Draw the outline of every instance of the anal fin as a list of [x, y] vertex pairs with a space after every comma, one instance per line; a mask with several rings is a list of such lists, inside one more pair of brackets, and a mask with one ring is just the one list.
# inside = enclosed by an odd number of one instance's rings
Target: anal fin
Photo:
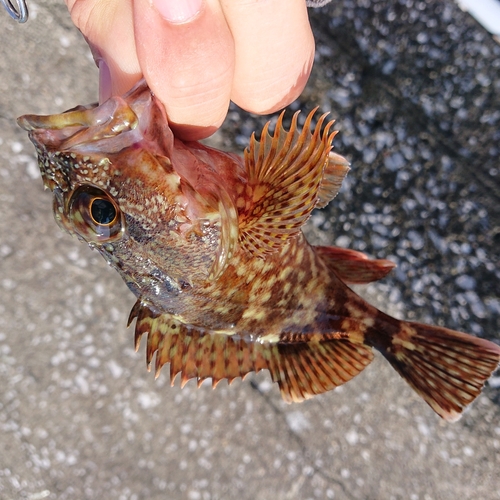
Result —
[[373, 360], [373, 351], [365, 345], [353, 343], [346, 339], [324, 341], [278, 345], [278, 352], [269, 368], [273, 381], [278, 383], [283, 399], [288, 402], [299, 402], [317, 395], [334, 389], [350, 380], [361, 372]]
[[156, 352], [155, 367], [157, 377], [164, 364], [170, 363], [170, 373], [172, 386], [177, 375], [181, 374], [181, 387], [190, 379], [197, 379], [199, 385], [207, 378], [212, 378], [213, 388], [221, 379], [226, 379], [230, 382], [237, 377], [244, 377], [247, 373], [268, 369], [274, 382], [278, 383], [282, 397], [288, 402], [297, 402], [333, 389], [351, 379], [364, 369], [373, 359], [372, 349], [362, 344], [353, 343], [346, 338], [321, 341], [316, 335], [314, 340], [308, 342], [282, 343], [266, 343], [252, 342], [239, 338], [219, 333], [211, 333], [199, 328], [183, 324], [170, 315], [155, 313], [145, 304], [138, 301], [131, 313], [129, 323], [137, 318], [135, 332], [137, 349], [143, 333], [148, 335], [146, 353], [148, 369]]

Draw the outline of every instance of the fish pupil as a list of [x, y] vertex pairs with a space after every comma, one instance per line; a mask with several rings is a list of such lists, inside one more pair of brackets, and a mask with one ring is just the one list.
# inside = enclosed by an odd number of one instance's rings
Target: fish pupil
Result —
[[92, 201], [91, 206], [91, 215], [95, 222], [99, 224], [108, 225], [115, 220], [116, 216], [116, 210], [113, 204], [108, 200], [100, 198], [97, 198]]

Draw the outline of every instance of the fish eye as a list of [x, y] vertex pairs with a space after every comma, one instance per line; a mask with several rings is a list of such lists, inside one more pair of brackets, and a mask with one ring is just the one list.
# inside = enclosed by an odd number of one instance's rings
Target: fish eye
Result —
[[69, 218], [75, 231], [87, 241], [100, 242], [105, 242], [119, 238], [123, 231], [124, 226], [122, 214], [116, 202], [104, 191], [93, 186], [81, 186], [75, 190], [70, 199], [68, 207], [69, 209]]
[[109, 225], [113, 223], [117, 217], [117, 213], [113, 203], [110, 200], [101, 198], [96, 198], [91, 201], [90, 213], [92, 217], [96, 224]]

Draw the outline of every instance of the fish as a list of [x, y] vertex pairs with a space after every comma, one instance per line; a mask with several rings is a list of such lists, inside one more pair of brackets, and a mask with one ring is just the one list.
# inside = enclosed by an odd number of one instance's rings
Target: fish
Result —
[[264, 127], [258, 141], [253, 133], [243, 155], [220, 151], [197, 142], [182, 142], [170, 129], [165, 109], [143, 80], [123, 96], [115, 96], [100, 105], [79, 106], [61, 114], [45, 116], [25, 115], [17, 120], [34, 144], [44, 185], [52, 192], [54, 217], [61, 228], [96, 249], [121, 276], [137, 299], [128, 319], [129, 326], [135, 319], [135, 345], [138, 350], [141, 338], [147, 336], [146, 359], [149, 370], [153, 362], [157, 377], [165, 364], [170, 364], [171, 385], [179, 374], [182, 386], [194, 378], [198, 385], [211, 377], [213, 388], [224, 378], [230, 383], [253, 372], [268, 370], [286, 402], [299, 402], [341, 386], [365, 369], [372, 362], [375, 348], [439, 416], [456, 422], [500, 363], [500, 346], [487, 340], [441, 327], [396, 319], [373, 307], [353, 291], [350, 284], [365, 284], [384, 278], [395, 266], [390, 260], [370, 258], [361, 252], [338, 247], [309, 245], [301, 230], [315, 208], [323, 208], [337, 195], [350, 166], [346, 159], [332, 150], [335, 132], [324, 113], [313, 124], [317, 109], [308, 114], [300, 131], [297, 111], [286, 130], [281, 113], [271, 134], [269, 121]]

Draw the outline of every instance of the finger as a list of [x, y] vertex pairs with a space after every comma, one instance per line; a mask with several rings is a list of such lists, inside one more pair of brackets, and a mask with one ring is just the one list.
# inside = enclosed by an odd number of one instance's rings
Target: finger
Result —
[[180, 4], [180, 0], [153, 0], [152, 5], [149, 0], [133, 0], [136, 43], [137, 51], [142, 71], [150, 87], [164, 104], [172, 127], [178, 136], [192, 140], [208, 136], [220, 126], [226, 115], [228, 107], [234, 70], [234, 43], [220, 6], [217, 0], [204, 0], [192, 18], [186, 20], [173, 9], [176, 5]]
[[141, 77], [141, 72], [136, 53], [133, 29], [131, 0], [66, 0], [72, 20], [88, 41], [100, 70], [100, 101], [106, 100], [112, 95], [121, 95], [131, 88]]
[[234, 36], [236, 56], [234, 81], [231, 98], [238, 105], [249, 111], [259, 113], [268, 113], [284, 107], [297, 98], [305, 86], [312, 67], [314, 56], [314, 40], [308, 19], [305, 0], [271, 0], [264, 2], [250, 2], [243, 0], [223, 0], [222, 5], [227, 22]]

